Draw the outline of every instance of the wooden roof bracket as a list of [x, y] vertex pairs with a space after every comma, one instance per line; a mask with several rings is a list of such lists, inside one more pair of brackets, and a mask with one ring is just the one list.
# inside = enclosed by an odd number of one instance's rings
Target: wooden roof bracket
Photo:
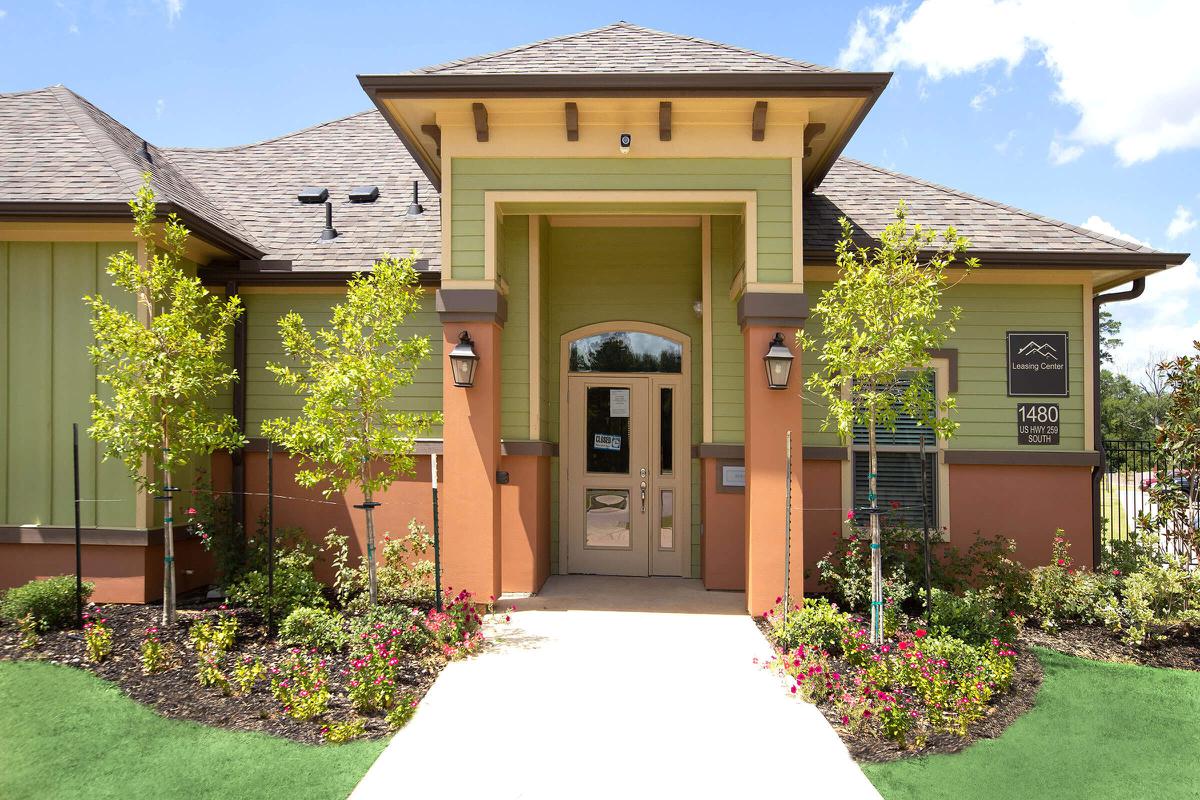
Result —
[[476, 101], [472, 106], [475, 128], [477, 142], [489, 142], [488, 112], [484, 104]]
[[579, 132], [578, 109], [577, 103], [573, 102], [566, 102], [564, 106], [566, 134], [567, 141], [575, 142], [579, 140]]
[[435, 144], [436, 156], [441, 157], [441, 129], [439, 125], [435, 124], [424, 124], [420, 127], [422, 132], [433, 140]]
[[810, 157], [813, 151], [811, 145], [812, 140], [818, 136], [822, 135], [826, 129], [826, 123], [809, 123], [805, 125], [804, 134], [804, 157]]
[[768, 104], [766, 101], [757, 101], [754, 106], [752, 118], [752, 140], [757, 142], [765, 140], [765, 134], [766, 119]]

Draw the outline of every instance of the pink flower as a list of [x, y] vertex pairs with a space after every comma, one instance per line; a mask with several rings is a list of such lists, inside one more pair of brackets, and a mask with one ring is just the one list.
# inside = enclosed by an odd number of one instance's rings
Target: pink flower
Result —
[[854, 520], [855, 518], [854, 512], [855, 511], [851, 510], [847, 512], [847, 514], [846, 519], [850, 521]]
[[186, 512], [189, 516], [193, 516], [197, 514], [197, 510], [193, 507], [189, 507]]
[[922, 628], [918, 629], [914, 632], [914, 636], [918, 638], [922, 638], [926, 636], [928, 632]]

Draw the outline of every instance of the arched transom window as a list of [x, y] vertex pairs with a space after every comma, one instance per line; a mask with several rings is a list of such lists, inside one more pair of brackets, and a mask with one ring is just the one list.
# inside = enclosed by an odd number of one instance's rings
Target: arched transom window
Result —
[[569, 368], [570, 372], [643, 373], [682, 373], [682, 344], [657, 334], [634, 331], [610, 331], [582, 337], [571, 342], [569, 353]]

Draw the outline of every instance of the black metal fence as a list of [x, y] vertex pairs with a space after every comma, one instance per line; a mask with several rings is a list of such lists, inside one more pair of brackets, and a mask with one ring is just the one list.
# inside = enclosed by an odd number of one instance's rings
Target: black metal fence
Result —
[[1106, 470], [1101, 482], [1101, 514], [1106, 523], [1106, 537], [1110, 539], [1128, 539], [1141, 514], [1151, 511], [1149, 490], [1150, 481], [1158, 471], [1158, 463], [1153, 442], [1133, 440], [1104, 440]]

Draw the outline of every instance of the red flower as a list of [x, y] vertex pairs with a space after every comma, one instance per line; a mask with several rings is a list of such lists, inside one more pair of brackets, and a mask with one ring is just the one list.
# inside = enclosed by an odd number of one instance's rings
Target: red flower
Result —
[[918, 638], [922, 638], [926, 636], [928, 632], [922, 628], [918, 629], [914, 632], [914, 636]]
[[901, 650], [907, 650], [912, 644], [911, 642], [907, 641], [900, 641], [897, 646]]
[[197, 510], [193, 507], [189, 507], [186, 512], [189, 516], [193, 516], [197, 514]]

